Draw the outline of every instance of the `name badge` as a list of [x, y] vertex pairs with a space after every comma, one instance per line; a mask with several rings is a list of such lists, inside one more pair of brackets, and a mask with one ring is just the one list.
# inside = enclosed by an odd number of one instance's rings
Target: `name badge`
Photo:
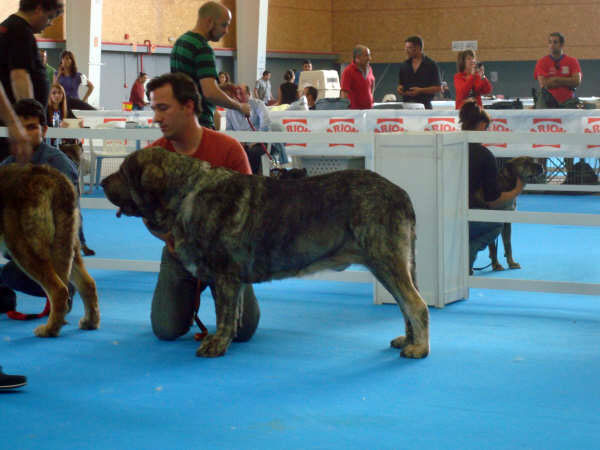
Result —
[[568, 75], [569, 73], [569, 67], [567, 66], [562, 66], [561, 69], [561, 73], [564, 75]]

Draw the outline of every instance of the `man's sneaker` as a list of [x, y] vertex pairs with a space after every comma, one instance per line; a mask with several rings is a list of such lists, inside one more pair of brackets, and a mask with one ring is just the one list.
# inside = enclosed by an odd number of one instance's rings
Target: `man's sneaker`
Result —
[[0, 314], [3, 314], [16, 308], [16, 296], [15, 292], [11, 289], [5, 286], [0, 285]]
[[3, 373], [0, 366], [0, 390], [8, 389], [12, 389], [24, 386], [27, 382], [26, 376], [16, 375], [8, 375]]

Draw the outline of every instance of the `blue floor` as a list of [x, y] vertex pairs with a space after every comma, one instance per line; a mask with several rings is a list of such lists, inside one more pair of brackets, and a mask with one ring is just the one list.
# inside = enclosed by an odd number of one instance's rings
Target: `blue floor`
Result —
[[[194, 357], [197, 344], [190, 333], [174, 342], [160, 342], [153, 336], [148, 318], [156, 274], [94, 270], [101, 302], [102, 324], [98, 331], [82, 331], [75, 327], [82, 314], [81, 302], [77, 300], [59, 339], [38, 339], [31, 332], [39, 322], [17, 322], [0, 315], [0, 362], [8, 372], [27, 374], [29, 383], [20, 391], [0, 394], [0, 449], [92, 448], [97, 449], [303, 449], [307, 448], [414, 449], [596, 449], [600, 436], [600, 302], [595, 297], [484, 290], [472, 290], [470, 299], [431, 311], [431, 355], [420, 361], [401, 359], [397, 351], [389, 348], [389, 340], [402, 333], [403, 321], [396, 305], [373, 306], [371, 284], [286, 280], [254, 286], [263, 312], [259, 329], [250, 343], [232, 345], [226, 357], [208, 360]], [[547, 279], [600, 282], [598, 250], [599, 230], [590, 228], [514, 225], [513, 238], [514, 255], [524, 269], [508, 272], [512, 278], [526, 272]], [[89, 245], [103, 257], [158, 259], [160, 245], [134, 219], [114, 219], [114, 212], [85, 210], [84, 219]], [[518, 209], [547, 208], [551, 211], [598, 212], [600, 197], [521, 196]], [[204, 295], [200, 314], [210, 330], [214, 330], [214, 309], [209, 295]], [[25, 312], [41, 310], [42, 300], [19, 295], [19, 307]], [[506, 276], [485, 272], [477, 276]]]

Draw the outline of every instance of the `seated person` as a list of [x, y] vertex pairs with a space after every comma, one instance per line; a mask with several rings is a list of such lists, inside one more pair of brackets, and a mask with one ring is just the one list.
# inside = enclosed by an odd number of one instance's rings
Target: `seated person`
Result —
[[[491, 151], [479, 143], [469, 143], [469, 208], [492, 209], [514, 199], [522, 192], [524, 185], [519, 178], [513, 191], [501, 192], [498, 185], [498, 171], [495, 158]], [[503, 224], [495, 222], [490, 223], [484, 222], [469, 222], [469, 268], [471, 273], [478, 252], [484, 249], [500, 234]], [[467, 101], [462, 106], [459, 114], [462, 130], [481, 131], [486, 131], [490, 123], [490, 116], [473, 101]], [[479, 190], [483, 191], [483, 201], [476, 195]]]
[[318, 93], [317, 89], [313, 86], [306, 86], [303, 91], [303, 95], [305, 96], [309, 110], [315, 110], [316, 100], [317, 102]]
[[[72, 161], [58, 149], [43, 142], [47, 129], [45, 112], [41, 104], [34, 99], [22, 99], [14, 104], [14, 109], [30, 139], [33, 149], [33, 153], [30, 163], [35, 164], [46, 164], [60, 171], [72, 182], [76, 190], [78, 190], [78, 173]], [[0, 269], [0, 311], [11, 311], [15, 309], [15, 294], [13, 290], [20, 291], [33, 296], [46, 297], [45, 293], [41, 287], [18, 268], [14, 261], [10, 261]], [[15, 162], [14, 156], [9, 156], [0, 163], [2, 165]], [[72, 299], [74, 292], [73, 284], [69, 283], [70, 298]]]
[[294, 76], [294, 72], [289, 68], [284, 74], [284, 83], [280, 84], [278, 99], [275, 105], [291, 104], [296, 101], [297, 101], [299, 97], [298, 93], [298, 89], [297, 85], [293, 82]]

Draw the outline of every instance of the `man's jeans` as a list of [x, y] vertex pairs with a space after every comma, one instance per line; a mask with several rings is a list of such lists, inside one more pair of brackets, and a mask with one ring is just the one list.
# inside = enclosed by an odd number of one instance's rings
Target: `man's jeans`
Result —
[[469, 222], [469, 239], [470, 261], [469, 269], [472, 271], [474, 262], [478, 252], [486, 248], [500, 233], [503, 227], [503, 223], [473, 222]]

